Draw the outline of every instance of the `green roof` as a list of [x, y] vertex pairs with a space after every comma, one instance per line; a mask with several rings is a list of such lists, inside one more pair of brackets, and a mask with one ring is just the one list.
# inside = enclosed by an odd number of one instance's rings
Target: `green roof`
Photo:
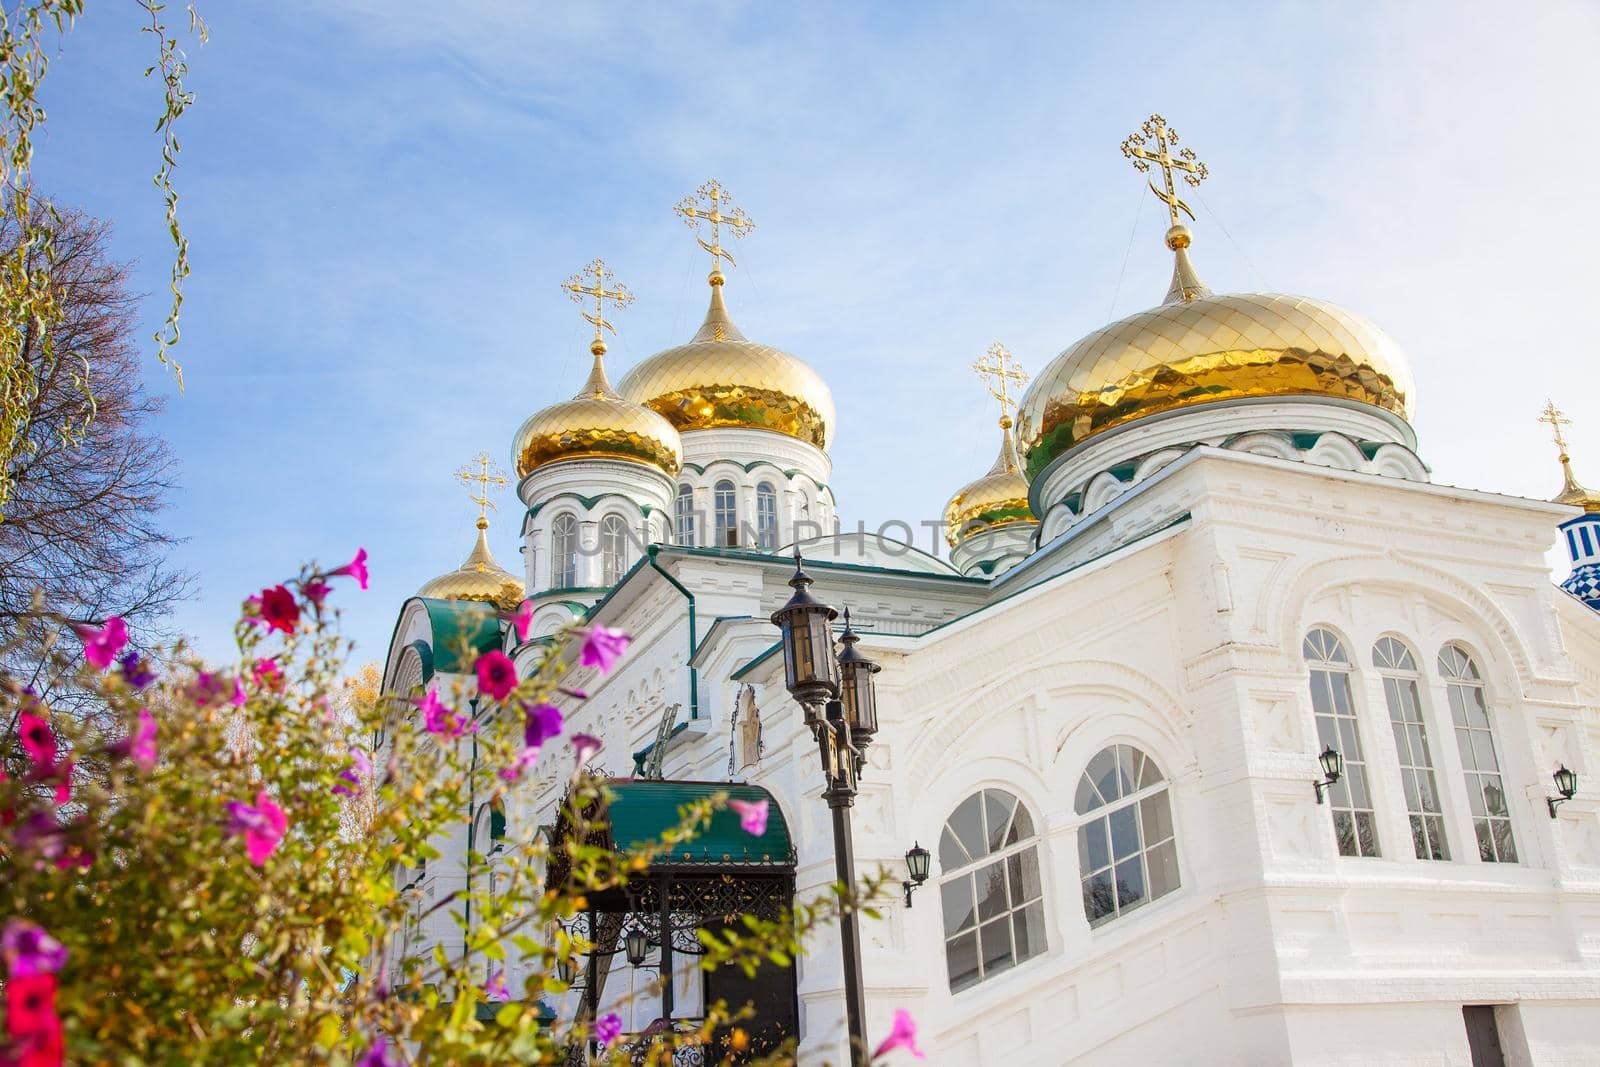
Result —
[[728, 807], [714, 813], [708, 827], [694, 839], [680, 845], [671, 856], [655, 863], [656, 868], [687, 865], [750, 864], [787, 865], [793, 861], [793, 843], [778, 801], [763, 787], [745, 784], [628, 779], [607, 782], [613, 796], [608, 809], [612, 841], [623, 850], [661, 840], [662, 833], [679, 825], [681, 807], [724, 791], [731, 799], [749, 802], [769, 801], [766, 832], [758, 838], [742, 829], [739, 815]]
[[499, 646], [501, 639], [501, 627], [498, 611], [493, 605], [472, 601], [419, 598], [428, 612], [431, 630], [434, 670], [446, 673], [461, 673], [471, 665], [462, 661], [463, 651], [469, 652], [474, 660], [478, 654]]

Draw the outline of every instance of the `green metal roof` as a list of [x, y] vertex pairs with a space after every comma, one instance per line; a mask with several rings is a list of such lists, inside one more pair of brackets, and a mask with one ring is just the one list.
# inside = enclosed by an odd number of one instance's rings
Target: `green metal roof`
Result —
[[498, 610], [492, 605], [471, 601], [419, 598], [428, 612], [431, 631], [434, 671], [458, 674], [471, 667], [462, 661], [463, 653], [469, 653], [474, 660], [477, 655], [499, 645], [501, 641], [501, 626]]
[[769, 801], [768, 820], [764, 835], [756, 837], [742, 829], [739, 815], [728, 807], [714, 813], [708, 827], [694, 839], [679, 845], [670, 858], [664, 857], [653, 866], [658, 868], [688, 865], [750, 864], [787, 865], [792, 861], [793, 843], [777, 799], [762, 787], [744, 784], [630, 779], [608, 781], [613, 797], [607, 810], [614, 845], [626, 849], [657, 841], [681, 821], [680, 807], [725, 791], [729, 798], [748, 802]]

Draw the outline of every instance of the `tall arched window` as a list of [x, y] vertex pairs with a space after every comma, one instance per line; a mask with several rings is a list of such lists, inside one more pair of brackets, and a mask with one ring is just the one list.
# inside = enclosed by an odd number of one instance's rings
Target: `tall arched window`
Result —
[[1399, 761], [1415, 855], [1418, 859], [1450, 860], [1430, 746], [1420, 705], [1417, 665], [1409, 649], [1394, 637], [1383, 637], [1372, 649], [1372, 660], [1381, 677]]
[[1340, 855], [1374, 857], [1380, 854], [1365, 758], [1351, 694], [1351, 663], [1337, 636], [1325, 629], [1313, 629], [1303, 640], [1303, 656], [1309, 666], [1310, 688], [1318, 734], [1319, 750], [1331, 747], [1343, 755], [1344, 775], [1327, 791]]
[[941, 894], [949, 986], [953, 992], [965, 989], [1044, 951], [1045, 945], [1044, 918], [1036, 833], [1031, 815], [1015, 796], [1003, 790], [986, 788], [964, 800], [946, 823], [939, 845]]
[[575, 587], [577, 583], [578, 527], [575, 516], [568, 512], [555, 516], [551, 526], [552, 547], [551, 554], [551, 586], [558, 589]]
[[773, 550], [778, 547], [777, 495], [774, 486], [767, 482], [761, 482], [756, 489], [757, 521], [758, 544], [761, 549]]
[[611, 514], [602, 519], [599, 529], [602, 569], [601, 581], [604, 586], [611, 586], [620, 580], [626, 568], [627, 522], [621, 515]]
[[1492, 726], [1481, 675], [1470, 655], [1458, 646], [1446, 645], [1441, 649], [1438, 666], [1446, 684], [1480, 857], [1484, 862], [1518, 862], [1502, 773], [1494, 741]]
[[721, 547], [736, 547], [738, 543], [738, 518], [735, 486], [730, 480], [716, 482], [713, 502], [716, 539], [715, 544]]
[[1094, 815], [1079, 826], [1078, 835], [1083, 902], [1090, 926], [1100, 925], [1180, 887], [1175, 836], [1166, 781], [1152, 759], [1129, 745], [1116, 745], [1103, 749], [1090, 761], [1077, 787], [1075, 809], [1079, 815]]
[[693, 493], [692, 487], [687, 484], [680, 484], [677, 489], [674, 518], [675, 526], [675, 539], [677, 544], [693, 547], [696, 543], [696, 530]]

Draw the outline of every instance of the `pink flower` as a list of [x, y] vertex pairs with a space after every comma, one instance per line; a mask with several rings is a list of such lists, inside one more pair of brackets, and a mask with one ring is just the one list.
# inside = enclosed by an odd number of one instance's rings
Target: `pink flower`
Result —
[[73, 760], [67, 760], [53, 768], [56, 785], [54, 792], [54, 800], [57, 805], [64, 805], [70, 801], [72, 792], [72, 776], [75, 764]]
[[302, 584], [302, 591], [309, 600], [320, 606], [331, 591], [331, 586], [317, 578], [313, 577]]
[[877, 1047], [871, 1056], [874, 1061], [896, 1049], [903, 1048], [907, 1050], [917, 1059], [926, 1059], [925, 1055], [916, 1045], [917, 1027], [915, 1021], [909, 1012], [904, 1009], [898, 1009], [895, 1013], [890, 1033]]
[[728, 807], [739, 814], [742, 830], [754, 836], [763, 836], [766, 830], [769, 811], [769, 800], [763, 799], [752, 803], [731, 798], [728, 802]]
[[147, 709], [140, 709], [138, 716], [138, 724], [130, 738], [130, 756], [135, 765], [147, 773], [153, 769], [157, 760], [157, 750], [155, 740], [158, 726], [154, 717]]
[[380, 1034], [374, 1037], [366, 1050], [356, 1062], [354, 1067], [399, 1067], [399, 1062], [390, 1056], [387, 1038]]
[[267, 790], [260, 790], [253, 806], [239, 801], [230, 801], [225, 805], [230, 819], [228, 833], [245, 838], [248, 855], [252, 864], [260, 867], [275, 850], [285, 834], [287, 823], [286, 814], [271, 798]]
[[511, 620], [520, 641], [526, 641], [533, 617], [534, 607], [531, 600], [524, 600], [513, 615]]
[[48, 721], [41, 716], [31, 711], [23, 711], [19, 718], [19, 732], [21, 743], [38, 771], [45, 771], [54, 767], [56, 755], [57, 744], [55, 736]]
[[86, 626], [77, 627], [77, 631], [84, 645], [84, 655], [87, 662], [100, 671], [108, 669], [118, 653], [129, 642], [125, 621], [115, 615], [106, 620], [105, 625], [98, 629]]
[[506, 983], [503, 969], [497, 971], [489, 978], [484, 987], [485, 998], [490, 1001], [507, 1001], [511, 998]]
[[475, 667], [479, 689], [496, 701], [504, 701], [516, 687], [518, 681], [513, 661], [504, 652], [494, 649], [479, 655]]
[[22, 978], [42, 974], [54, 974], [60, 970], [68, 958], [68, 950], [41, 927], [27, 920], [13, 918], [7, 921], [0, 936], [0, 954], [4, 958], [9, 978]]
[[625, 651], [632, 638], [625, 632], [600, 625], [595, 625], [586, 631], [580, 654], [580, 665], [597, 667], [602, 674], [608, 672]]
[[242, 707], [246, 704], [248, 697], [241, 678], [235, 676], [233, 691], [231, 698], [232, 705], [236, 707]]
[[3, 1062], [21, 1067], [60, 1067], [64, 1062], [64, 1045], [61, 1023], [56, 1009], [57, 977], [53, 974], [46, 973], [10, 979], [5, 990], [7, 1031], [12, 1041]]
[[284, 679], [279, 665], [274, 657], [258, 658], [252, 669], [252, 675], [254, 683], [258, 688], [264, 688], [274, 690], [281, 688]]
[[260, 595], [260, 617], [270, 630], [279, 630], [287, 634], [292, 634], [298, 626], [300, 614], [299, 606], [293, 594], [282, 584], [264, 589]]
[[571, 738], [576, 764], [579, 770], [596, 754], [602, 749], [603, 745], [600, 739], [587, 733], [574, 734]]
[[332, 793], [356, 797], [361, 795], [364, 780], [372, 773], [372, 760], [361, 747], [352, 747], [350, 751], [350, 763], [339, 773], [338, 782], [332, 789]]
[[560, 735], [564, 722], [564, 716], [560, 709], [548, 703], [524, 705], [526, 716], [524, 736], [524, 744], [530, 748], [537, 749], [550, 739]]
[[622, 1024], [620, 1017], [615, 1013], [607, 1013], [596, 1020], [594, 1031], [596, 1041], [603, 1046], [607, 1046], [621, 1036]]
[[500, 769], [499, 776], [508, 783], [514, 783], [520, 780], [523, 773], [536, 762], [540, 754], [540, 748], [523, 748], [508, 766]]
[[437, 690], [430, 688], [425, 695], [416, 702], [423, 715], [425, 729], [430, 733], [452, 738], [459, 737], [471, 730], [467, 718], [454, 713], [439, 697]]
[[369, 577], [367, 565], [368, 553], [364, 548], [358, 548], [356, 555], [349, 564], [330, 572], [329, 577], [350, 576], [357, 580], [359, 589], [364, 591], [368, 589]]

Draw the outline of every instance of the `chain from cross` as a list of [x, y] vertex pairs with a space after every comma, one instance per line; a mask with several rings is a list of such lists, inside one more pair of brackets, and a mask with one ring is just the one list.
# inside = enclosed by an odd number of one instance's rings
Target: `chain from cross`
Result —
[[[1179, 136], [1159, 114], [1154, 114], [1142, 125], [1142, 132], [1135, 132], [1122, 142], [1121, 151], [1141, 173], [1149, 172], [1152, 163], [1161, 169], [1164, 189], [1151, 180], [1148, 186], [1168, 207], [1172, 227], [1180, 224], [1179, 210], [1195, 219], [1193, 211], [1177, 194], [1174, 178], [1174, 170], [1183, 172], [1183, 180], [1191, 186], [1197, 186], [1209, 175], [1206, 165], [1198, 160], [1194, 151], [1186, 147], [1174, 155], [1171, 148], [1179, 142]], [[1155, 150], [1144, 147], [1149, 142], [1154, 142]]]
[[1561, 427], [1571, 424], [1571, 419], [1567, 417], [1554, 405], [1553, 400], [1548, 400], [1538, 420], [1551, 426], [1554, 440], [1563, 458], [1568, 455], [1567, 444]]
[[[605, 303], [610, 300], [614, 310], [621, 310], [634, 302], [634, 296], [624, 285], [615, 282], [615, 275], [598, 256], [560, 286], [568, 292], [572, 299], [582, 307], [589, 298], [594, 300], [594, 312], [583, 311], [583, 318], [595, 327], [595, 342], [602, 342], [602, 330], [609, 330], [615, 335], [616, 327], [605, 318]], [[607, 283], [615, 283], [608, 289]]]
[[[723, 259], [731, 265], [737, 265], [732, 255], [721, 244], [721, 229], [725, 226], [733, 237], [742, 238], [754, 230], [755, 224], [742, 208], [733, 204], [731, 194], [714, 178], [696, 189], [696, 194], [683, 198], [673, 209], [696, 234], [696, 239], [700, 246], [713, 257], [713, 271], [719, 271]], [[711, 238], [709, 242], [700, 236], [699, 227], [702, 222], [709, 223]], [[698, 206], [703, 200], [707, 207]]]
[[486, 451], [476, 456], [453, 475], [468, 491], [469, 499], [479, 506], [478, 524], [480, 528], [487, 528], [487, 514], [489, 510], [497, 510], [497, 505], [489, 495], [491, 486], [498, 488], [506, 486], [509, 482], [502, 469], [492, 461]]
[[972, 368], [984, 382], [990, 393], [1001, 404], [1003, 424], [1010, 425], [1010, 413], [1017, 401], [1010, 396], [1010, 384], [1015, 383], [1019, 388], [1029, 380], [1029, 376], [1013, 358], [1011, 353], [1000, 342], [994, 342], [983, 356], [973, 363]]

